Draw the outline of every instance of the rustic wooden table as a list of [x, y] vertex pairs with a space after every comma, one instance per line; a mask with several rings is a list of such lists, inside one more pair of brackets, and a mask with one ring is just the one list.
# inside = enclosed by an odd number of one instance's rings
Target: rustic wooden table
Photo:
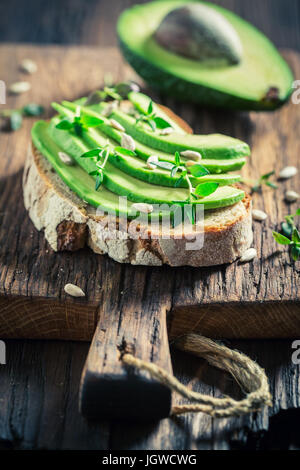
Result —
[[[214, 421], [202, 415], [192, 415], [149, 425], [132, 425], [106, 422], [94, 424], [88, 423], [80, 416], [77, 409], [79, 380], [89, 345], [84, 343], [49, 341], [12, 341], [7, 341], [7, 366], [0, 366], [0, 448], [71, 449], [217, 449], [240, 448], [300, 448], [300, 441], [297, 426], [300, 404], [300, 381], [299, 366], [292, 364], [292, 341], [230, 341], [229, 345], [242, 351], [258, 361], [267, 370], [274, 399], [274, 406], [271, 411], [241, 419]], [[91, 0], [87, 3], [82, 0], [43, 2], [32, 0], [25, 3], [12, 0], [8, 3], [0, 2], [0, 41], [21, 42], [79, 44], [110, 46], [116, 45], [114, 26], [117, 17], [124, 8], [136, 2], [116, 0], [112, 2]], [[287, 7], [285, 0], [254, 0], [250, 3], [240, 0], [224, 0], [216, 2], [233, 10], [252, 22], [272, 38], [278, 46], [300, 49], [299, 13], [300, 7], [297, 0], [289, 0]], [[222, 392], [237, 395], [239, 390], [229, 377], [188, 356], [174, 351], [172, 356], [175, 375], [186, 384], [190, 383], [195, 390], [219, 396]]]

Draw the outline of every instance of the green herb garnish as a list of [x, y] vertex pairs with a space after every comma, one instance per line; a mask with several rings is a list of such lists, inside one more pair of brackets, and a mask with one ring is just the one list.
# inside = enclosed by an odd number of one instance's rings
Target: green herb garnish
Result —
[[[196, 222], [196, 206], [195, 202], [201, 198], [206, 197], [215, 192], [219, 186], [219, 183], [211, 182], [200, 183], [196, 188], [193, 188], [186, 164], [182, 162], [178, 150], [175, 154], [174, 163], [160, 161], [151, 163], [160, 168], [170, 171], [170, 175], [173, 179], [180, 172], [180, 176], [175, 183], [174, 187], [179, 187], [184, 180], [187, 182], [189, 193], [189, 195], [186, 201], [173, 201], [173, 203], [182, 206], [187, 203], [192, 205], [191, 211], [187, 214], [193, 226]], [[207, 168], [200, 164], [196, 164], [189, 168], [191, 174], [196, 177], [202, 177], [210, 174]]]
[[[96, 159], [96, 165], [97, 169], [88, 173], [92, 176], [96, 176], [95, 190], [98, 190], [102, 183], [104, 179], [104, 174], [105, 166], [108, 160], [110, 153], [110, 149], [107, 144], [105, 147], [98, 147], [88, 151], [81, 155], [81, 158], [87, 158]], [[114, 150], [114, 155], [135, 156], [135, 152], [129, 150], [122, 147], [115, 147]]]
[[276, 242], [281, 245], [289, 246], [292, 259], [297, 262], [300, 258], [300, 235], [299, 231], [296, 226], [294, 220], [296, 216], [300, 216], [300, 209], [298, 209], [296, 213], [285, 217], [285, 222], [282, 223], [282, 233], [273, 232], [273, 236]]
[[259, 192], [261, 192], [263, 184], [273, 189], [277, 189], [279, 187], [274, 182], [270, 181], [271, 176], [275, 175], [275, 171], [273, 171], [263, 175], [257, 180], [250, 180], [244, 179], [243, 182], [251, 187], [252, 193]]
[[73, 130], [75, 134], [81, 137], [84, 130], [86, 130], [90, 127], [96, 127], [103, 123], [103, 119], [97, 117], [85, 115], [81, 116], [81, 109], [78, 105], [74, 119], [65, 118], [56, 125], [56, 128], [63, 130]]
[[154, 133], [157, 129], [163, 129], [172, 127], [171, 124], [164, 119], [156, 115], [153, 109], [153, 102], [151, 99], [146, 113], [141, 114], [141, 112], [136, 119], [136, 124], [143, 122], [147, 123], [151, 128]]

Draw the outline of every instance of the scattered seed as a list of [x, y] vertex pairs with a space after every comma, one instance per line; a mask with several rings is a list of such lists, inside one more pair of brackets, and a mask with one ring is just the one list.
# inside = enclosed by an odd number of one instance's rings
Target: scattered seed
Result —
[[243, 263], [249, 262], [253, 260], [253, 259], [257, 257], [257, 253], [256, 249], [252, 248], [249, 249], [245, 251], [245, 252], [240, 259], [240, 262]]
[[63, 152], [59, 152], [58, 154], [61, 161], [65, 164], [70, 166], [74, 164], [74, 161], [72, 157], [67, 154]]
[[132, 205], [132, 209], [133, 208], [140, 212], [148, 214], [152, 212], [153, 212], [154, 207], [150, 204], [144, 203], [135, 203]]
[[117, 101], [112, 101], [114, 102], [109, 103], [104, 110], [102, 114], [105, 117], [109, 117], [112, 113], [117, 107]]
[[30, 90], [31, 86], [29, 82], [23, 81], [19, 81], [21, 82], [16, 82], [10, 85], [9, 90], [10, 93], [15, 94], [19, 94], [24, 93]]
[[38, 68], [36, 63], [30, 59], [25, 59], [21, 62], [20, 66], [21, 70], [26, 73], [31, 74], [35, 73], [36, 72]]
[[289, 166], [291, 167], [285, 167], [279, 174], [279, 178], [282, 179], [289, 179], [297, 175], [298, 171], [296, 167], [295, 167]]
[[259, 221], [263, 221], [267, 219], [268, 217], [268, 215], [264, 212], [260, 210], [254, 209], [253, 208], [252, 215], [254, 220]]
[[113, 119], [111, 119], [110, 122], [111, 126], [117, 130], [122, 131], [120, 132], [125, 132], [125, 128], [117, 121]]
[[69, 295], [75, 297], [85, 297], [85, 294], [81, 288], [73, 284], [69, 283], [64, 286], [64, 288], [65, 292]]
[[150, 156], [147, 161], [147, 167], [152, 170], [156, 169], [156, 167], [155, 163], [158, 163], [159, 160], [157, 156], [153, 155], [154, 156]]
[[171, 134], [175, 131], [174, 130], [172, 127], [168, 127], [166, 128], [161, 130], [160, 133], [162, 136], [166, 136]]
[[197, 161], [201, 160], [202, 157], [200, 153], [195, 151], [187, 150], [188, 151], [181, 152], [181, 156], [188, 158], [192, 160]]
[[292, 190], [290, 190], [285, 193], [285, 200], [289, 202], [296, 202], [300, 197], [300, 195], [296, 192]]
[[136, 147], [135, 141], [134, 141], [132, 137], [125, 133], [125, 134], [122, 135], [121, 142], [121, 146], [126, 149], [134, 152]]

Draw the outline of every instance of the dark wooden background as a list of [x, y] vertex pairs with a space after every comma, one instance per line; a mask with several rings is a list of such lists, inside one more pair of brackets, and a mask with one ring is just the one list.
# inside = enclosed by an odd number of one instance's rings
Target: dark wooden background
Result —
[[[248, 354], [266, 368], [274, 397], [274, 406], [270, 418], [267, 413], [252, 416], [242, 419], [217, 421], [193, 415], [150, 425], [133, 425], [107, 422], [95, 424], [87, 423], [77, 412], [78, 388], [81, 372], [88, 349], [88, 344], [71, 342], [29, 341], [7, 341], [7, 366], [0, 366], [0, 449], [135, 449], [167, 449], [300, 448], [300, 439], [298, 430], [300, 399], [299, 391], [300, 385], [299, 367], [291, 363], [291, 341], [252, 341], [245, 342], [231, 341], [229, 345]], [[116, 45], [115, 22], [120, 12], [131, 4], [144, 3], [127, 0], [53, 0], [49, 1], [37, 0], [0, 0], [0, 42], [21, 42], [98, 45], [109, 46]], [[215, 2], [236, 12], [260, 28], [280, 47], [300, 49], [300, 2], [296, 0], [224, 0]], [[234, 395], [238, 393], [235, 384], [225, 375], [212, 370], [203, 363], [177, 352], [173, 352], [172, 356], [175, 375], [185, 383], [192, 382], [195, 390], [212, 393], [217, 396], [223, 391]]]

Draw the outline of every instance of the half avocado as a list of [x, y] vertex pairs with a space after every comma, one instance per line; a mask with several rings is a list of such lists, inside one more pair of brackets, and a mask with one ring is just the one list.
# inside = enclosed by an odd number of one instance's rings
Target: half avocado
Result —
[[140, 76], [153, 87], [180, 100], [195, 102], [208, 106], [253, 110], [274, 110], [287, 101], [293, 90], [293, 75], [289, 67], [272, 43], [259, 31], [253, 26], [233, 13], [214, 4], [188, 0], [162, 0], [132, 7], [124, 11], [119, 18], [117, 29], [120, 45], [125, 58]]

